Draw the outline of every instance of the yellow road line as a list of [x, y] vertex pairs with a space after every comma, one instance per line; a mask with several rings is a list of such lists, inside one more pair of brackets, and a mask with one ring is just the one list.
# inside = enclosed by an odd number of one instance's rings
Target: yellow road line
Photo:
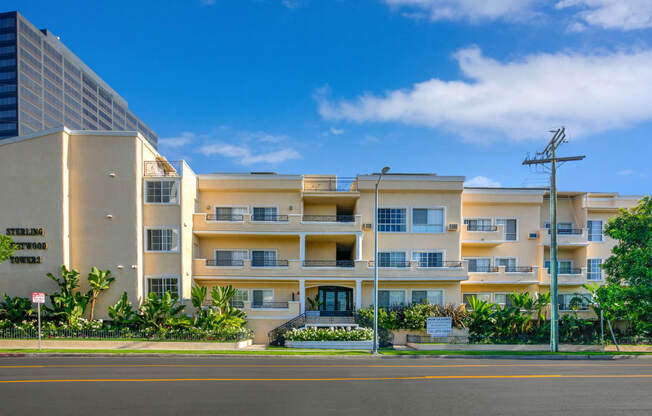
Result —
[[[294, 365], [288, 364], [178, 364], [54, 364], [32, 365], [0, 365], [0, 369], [7, 368], [113, 368], [154, 368], [159, 367], [182, 368], [186, 367], [189, 368], [457, 368], [520, 367], [601, 367], [610, 365], [606, 363], [572, 363], [560, 362], [558, 363], [534, 364], [460, 364], [438, 365], [419, 365], [365, 364], [355, 365], [337, 364], [333, 365], [325, 364], [298, 364]], [[627, 364], [617, 363], [617, 367], [647, 367], [652, 366], [652, 363], [648, 364]], [[610, 364], [616, 367], [616, 362]]]
[[652, 379], [652, 374], [618, 375], [572, 375], [550, 374], [536, 374], [534, 375], [455, 375], [391, 377], [345, 377], [323, 378], [145, 378], [123, 379], [47, 379], [21, 380], [0, 380], [0, 383], [7, 384], [36, 383], [61, 383], [84, 382], [189, 382], [226, 381], [235, 382], [239, 381], [252, 382], [258, 381], [271, 382], [286, 382], [299, 381], [304, 382], [317, 381], [321, 382], [336, 381], [381, 381], [404, 380], [444, 380], [467, 379], [546, 379], [582, 378], [585, 379], [589, 378], [602, 379], [606, 378], [613, 379], [646, 378]]

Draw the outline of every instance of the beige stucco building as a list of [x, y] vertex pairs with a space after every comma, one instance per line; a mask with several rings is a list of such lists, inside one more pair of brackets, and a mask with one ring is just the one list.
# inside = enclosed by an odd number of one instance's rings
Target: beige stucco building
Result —
[[[124, 290], [134, 302], [142, 301], [149, 291], [173, 291], [187, 302], [193, 284], [210, 286], [230, 284], [239, 289], [235, 305], [244, 309], [258, 341], [266, 340], [267, 331], [308, 310], [310, 298], [320, 297], [322, 314], [343, 315], [372, 304], [374, 235], [373, 230], [374, 189], [378, 175], [361, 175], [349, 179], [328, 175], [284, 175], [268, 173], [197, 174], [184, 162], [169, 162], [136, 132], [74, 131], [59, 129], [0, 142], [0, 232], [11, 235], [20, 245], [13, 258], [0, 265], [0, 292], [25, 296], [32, 292], [56, 289], [45, 273], [56, 273], [61, 265], [77, 269], [85, 276], [92, 266], [111, 270], [117, 279], [96, 307], [100, 317]], [[460, 304], [472, 295], [500, 303], [508, 302], [506, 294], [514, 291], [547, 292], [550, 280], [546, 262], [549, 256], [549, 197], [546, 189], [522, 188], [464, 188], [464, 176], [440, 176], [432, 174], [394, 174], [384, 176], [380, 187], [379, 219], [379, 304], [383, 306], [423, 301]], [[559, 287], [562, 310], [574, 293], [584, 292], [583, 283], [604, 281], [599, 263], [609, 256], [613, 242], [601, 233], [606, 220], [621, 208], [633, 206], [640, 197], [620, 196], [613, 193], [561, 192], [558, 199], [560, 276]]]

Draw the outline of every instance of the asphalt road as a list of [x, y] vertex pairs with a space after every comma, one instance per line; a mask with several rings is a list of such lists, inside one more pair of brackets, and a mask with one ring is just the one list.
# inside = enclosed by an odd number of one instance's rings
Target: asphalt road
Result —
[[0, 415], [188, 415], [395, 415], [592, 415], [652, 415], [652, 360], [580, 361], [396, 358], [392, 359], [251, 357], [151, 358], [127, 357], [105, 358], [0, 358]]

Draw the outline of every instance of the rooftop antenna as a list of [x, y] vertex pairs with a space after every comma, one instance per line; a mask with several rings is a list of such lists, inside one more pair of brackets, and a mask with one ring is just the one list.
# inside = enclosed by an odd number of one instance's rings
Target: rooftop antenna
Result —
[[550, 350], [558, 353], [559, 341], [558, 323], [559, 319], [558, 312], [558, 261], [557, 238], [557, 202], [556, 175], [557, 163], [583, 160], [585, 156], [556, 157], [556, 152], [559, 146], [564, 143], [569, 143], [566, 139], [565, 128], [561, 127], [557, 129], [549, 131], [553, 136], [544, 150], [540, 152], [536, 152], [534, 157], [527, 156], [521, 165], [536, 166], [541, 166], [547, 169], [550, 163], [550, 226], [551, 242], [550, 255], [551, 259], [550, 266], [551, 319]]

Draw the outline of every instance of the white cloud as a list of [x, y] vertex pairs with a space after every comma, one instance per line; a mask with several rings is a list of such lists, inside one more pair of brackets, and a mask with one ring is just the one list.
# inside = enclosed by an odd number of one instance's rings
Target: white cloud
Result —
[[193, 141], [195, 135], [190, 132], [182, 132], [179, 136], [173, 137], [163, 138], [159, 139], [159, 144], [163, 147], [181, 147], [186, 145]]
[[624, 169], [626, 170], [621, 170], [617, 172], [617, 175], [625, 176], [634, 174], [635, 172], [633, 170], [629, 169]]
[[295, 9], [301, 7], [303, 4], [303, 0], [282, 0], [282, 5], [289, 9]]
[[339, 129], [332, 127], [330, 127], [330, 130], [331, 134], [336, 135], [340, 135], [344, 133], [344, 131], [343, 129]]
[[230, 158], [235, 159], [237, 163], [244, 165], [249, 165], [261, 163], [273, 164], [277, 164], [288, 160], [301, 158], [300, 154], [295, 150], [287, 148], [268, 152], [254, 153], [248, 146], [244, 145], [239, 146], [226, 143], [216, 143], [202, 146], [199, 151], [206, 156], [219, 155]]
[[216, 0], [200, 0], [200, 4], [203, 6], [211, 6], [215, 4]]
[[501, 183], [497, 181], [491, 179], [485, 176], [476, 176], [464, 182], [464, 186], [471, 187], [501, 187]]
[[566, 126], [570, 137], [627, 126], [652, 119], [652, 50], [586, 55], [569, 52], [550, 54], [545, 53], [530, 55], [520, 60], [501, 62], [483, 56], [479, 48], [471, 47], [457, 52], [454, 56], [465, 79], [449, 81], [433, 78], [404, 89], [388, 91], [381, 95], [364, 94], [352, 100], [333, 100], [328, 97], [328, 88], [322, 88], [315, 95], [321, 116], [329, 120], [393, 122], [442, 128], [460, 133], [469, 140], [483, 141], [492, 137], [507, 137], [515, 140], [536, 138], [549, 140], [548, 129], [562, 125]]
[[289, 137], [285, 135], [276, 135], [267, 133], [263, 131], [234, 131], [228, 127], [222, 127], [208, 134], [199, 135], [202, 139], [202, 144], [196, 151], [206, 156], [218, 155], [232, 159], [237, 163], [243, 165], [266, 164], [278, 164], [289, 160], [302, 158], [300, 153], [293, 146]]
[[556, 9], [577, 8], [582, 9], [576, 13], [576, 18], [587, 24], [601, 27], [606, 29], [631, 30], [648, 28], [652, 27], [652, 0], [562, 0], [557, 2]]
[[426, 17], [433, 21], [444, 20], [469, 20], [473, 21], [482, 20], [492, 20], [501, 19], [510, 20], [519, 19], [533, 14], [533, 5], [541, 0], [384, 0], [384, 2], [393, 7], [406, 11], [405, 15], [412, 17]]

